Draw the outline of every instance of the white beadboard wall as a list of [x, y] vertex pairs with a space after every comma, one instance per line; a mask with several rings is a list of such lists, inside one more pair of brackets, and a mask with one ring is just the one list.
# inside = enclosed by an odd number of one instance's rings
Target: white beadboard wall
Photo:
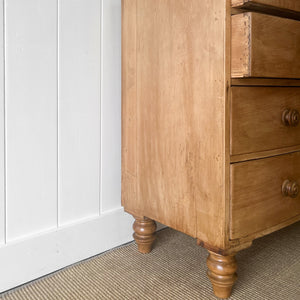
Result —
[[132, 236], [132, 217], [124, 213], [120, 205], [121, 183], [121, 0], [0, 0], [0, 267], [0, 292], [4, 291], [131, 240]]
[[[3, 0], [0, 4], [0, 247], [5, 244], [5, 230], [6, 226], [5, 199], [5, 142], [4, 133], [5, 129], [4, 126], [5, 122], [4, 117], [5, 117], [4, 102], [4, 42], [3, 44], [4, 38], [3, 5]], [[2, 15], [2, 20], [1, 18]]]

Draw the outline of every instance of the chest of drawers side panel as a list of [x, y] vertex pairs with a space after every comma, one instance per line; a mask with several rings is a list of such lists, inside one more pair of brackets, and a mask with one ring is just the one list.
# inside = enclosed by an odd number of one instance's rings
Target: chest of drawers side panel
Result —
[[[185, 1], [181, 0], [155, 1], [141, 0], [124, 0], [122, 5], [135, 2], [135, 35], [131, 33], [131, 38], [136, 47], [132, 52], [136, 58], [136, 63], [132, 58], [131, 65], [123, 64], [123, 102], [125, 101], [123, 112], [123, 178], [129, 170], [128, 159], [137, 167], [132, 167], [132, 174], [137, 186], [123, 183], [123, 205], [128, 212], [141, 214], [207, 242], [211, 242], [217, 247], [223, 247], [225, 242], [226, 228], [225, 216], [226, 206], [226, 179], [226, 165], [229, 155], [226, 145], [226, 114], [227, 100], [226, 96], [227, 78], [225, 70], [225, 35], [226, 1], [213, 0], [208, 3], [196, 0]], [[123, 28], [123, 44], [128, 45], [126, 29]], [[129, 17], [129, 11], [123, 9], [123, 20]], [[129, 120], [127, 107], [131, 107], [132, 118]], [[129, 126], [128, 121], [133, 121], [135, 126]], [[136, 80], [129, 83], [135, 75]], [[133, 152], [128, 154], [126, 149]], [[129, 25], [123, 22], [123, 26]]]
[[141, 210], [141, 204], [138, 200], [137, 195], [137, 118], [136, 77], [137, 68], [136, 55], [136, 10], [137, 0], [122, 0], [122, 188], [122, 204], [125, 204], [130, 207], [133, 206], [137, 211]]

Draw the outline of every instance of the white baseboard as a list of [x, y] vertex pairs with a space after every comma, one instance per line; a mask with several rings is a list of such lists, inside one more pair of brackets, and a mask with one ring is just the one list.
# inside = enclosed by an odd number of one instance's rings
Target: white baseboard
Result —
[[65, 226], [54, 231], [45, 233], [20, 241], [9, 244], [0, 248], [0, 293], [10, 289], [45, 275], [82, 260], [93, 256], [128, 242], [132, 240], [132, 228], [133, 218], [127, 214], [121, 208], [105, 214], [97, 218], [76, 224]]

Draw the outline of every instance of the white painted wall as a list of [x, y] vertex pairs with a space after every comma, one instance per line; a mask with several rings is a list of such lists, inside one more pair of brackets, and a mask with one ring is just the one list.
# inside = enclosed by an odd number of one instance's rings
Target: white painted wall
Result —
[[11, 288], [131, 240], [132, 217], [124, 213], [120, 204], [121, 184], [121, 70], [121, 0], [0, 0], [0, 267], [0, 292]]
[[4, 129], [5, 122], [4, 117], [5, 113], [4, 106], [4, 45], [3, 41], [4, 39], [4, 27], [3, 16], [1, 20], [1, 16], [3, 15], [3, 2], [0, 1], [0, 247], [5, 244], [5, 240], [6, 230], [5, 231], [6, 223], [6, 216], [5, 209], [6, 211], [5, 202], [5, 142], [4, 135], [5, 127]]

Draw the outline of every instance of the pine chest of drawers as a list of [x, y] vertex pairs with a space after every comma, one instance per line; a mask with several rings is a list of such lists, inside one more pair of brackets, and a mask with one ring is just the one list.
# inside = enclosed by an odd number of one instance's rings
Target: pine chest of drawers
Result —
[[285, 0], [123, 0], [122, 30], [122, 202], [126, 211], [135, 216], [134, 235], [140, 252], [147, 253], [151, 251], [157, 221], [196, 238], [199, 244], [209, 250], [208, 273], [216, 295], [221, 298], [228, 298], [236, 278], [237, 263], [234, 256], [237, 252], [250, 246], [253, 240], [300, 220], [300, 114], [300, 1]]

